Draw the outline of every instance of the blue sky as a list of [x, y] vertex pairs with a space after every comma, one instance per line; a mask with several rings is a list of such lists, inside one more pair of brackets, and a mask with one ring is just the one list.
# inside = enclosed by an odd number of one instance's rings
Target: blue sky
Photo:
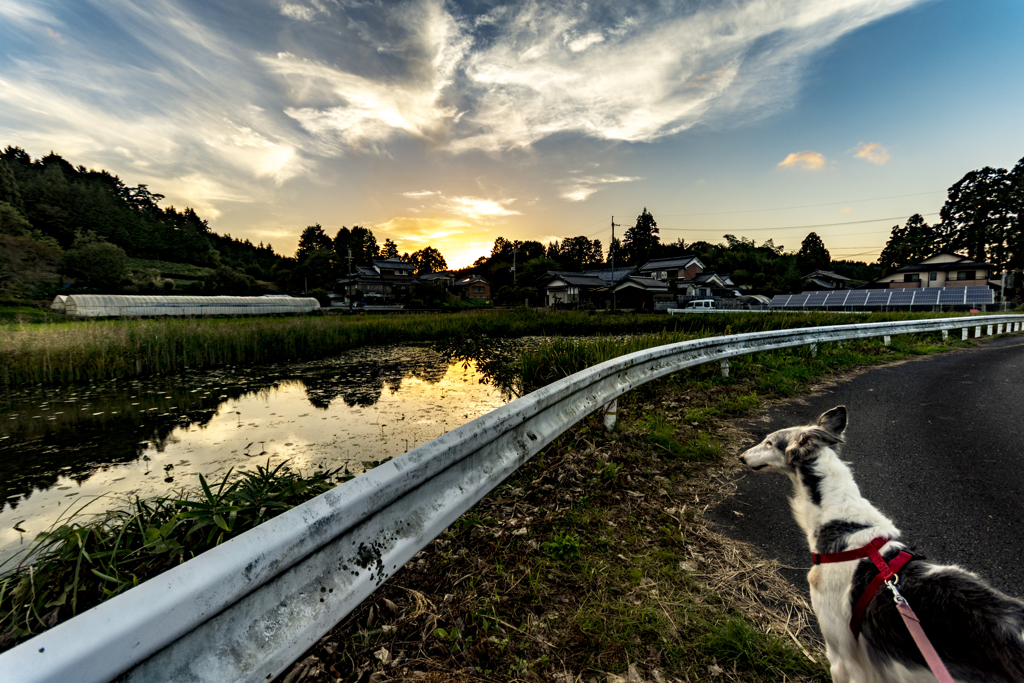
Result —
[[818, 231], [835, 258], [875, 259], [893, 225], [913, 212], [937, 213], [947, 187], [973, 168], [1012, 165], [1024, 155], [1024, 4], [1016, 0], [812, 0], [665, 2], [379, 2], [311, 0], [225, 2], [0, 0], [0, 144], [21, 146], [36, 158], [54, 150], [72, 162], [117, 173], [129, 184], [146, 183], [177, 207], [192, 206], [217, 230], [292, 252], [302, 227], [318, 221], [330, 232], [360, 224], [412, 251], [432, 243], [457, 268], [488, 252], [495, 237], [546, 240], [584, 234], [608, 243], [611, 216], [628, 226], [646, 206], [658, 221], [663, 240], [720, 241], [726, 232], [795, 249], [808, 231]]

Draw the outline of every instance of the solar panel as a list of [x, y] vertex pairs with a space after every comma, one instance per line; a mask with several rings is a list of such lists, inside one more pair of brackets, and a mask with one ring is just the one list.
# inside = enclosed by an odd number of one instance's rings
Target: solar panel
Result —
[[845, 291], [834, 291], [829, 293], [825, 303], [826, 306], [842, 306], [850, 292], [843, 290]]
[[798, 295], [793, 295], [787, 305], [788, 308], [800, 307], [804, 307], [807, 297], [803, 293]]
[[869, 290], [867, 300], [865, 304], [870, 306], [879, 305], [887, 305], [891, 292], [890, 290]]
[[868, 295], [868, 290], [856, 290], [850, 292], [845, 302], [845, 305], [850, 306], [864, 306]]
[[808, 297], [805, 304], [807, 306], [820, 306], [824, 304], [828, 296], [828, 292], [821, 291], [823, 292], [813, 292]]
[[942, 288], [939, 299], [939, 304], [960, 304], [964, 303], [965, 292], [963, 287], [952, 287], [950, 288]]
[[792, 295], [785, 294], [787, 295], [775, 295], [769, 303], [769, 307], [785, 307], [788, 301]]
[[969, 303], [976, 303], [985, 304], [994, 303], [994, 292], [990, 288], [983, 286], [971, 286], [966, 288], [966, 301]]
[[940, 289], [936, 288], [925, 288], [927, 289], [918, 290], [915, 297], [914, 302], [915, 305], [933, 305], [937, 303]]
[[914, 298], [915, 290], [911, 289], [899, 289], [892, 292], [889, 301], [889, 305], [912, 305]]

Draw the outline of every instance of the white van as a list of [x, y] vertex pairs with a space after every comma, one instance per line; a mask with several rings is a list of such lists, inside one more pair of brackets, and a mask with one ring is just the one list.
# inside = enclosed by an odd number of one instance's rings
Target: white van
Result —
[[715, 301], [712, 299], [703, 299], [701, 300], [693, 300], [688, 302], [684, 308], [686, 310], [712, 310], [716, 309]]

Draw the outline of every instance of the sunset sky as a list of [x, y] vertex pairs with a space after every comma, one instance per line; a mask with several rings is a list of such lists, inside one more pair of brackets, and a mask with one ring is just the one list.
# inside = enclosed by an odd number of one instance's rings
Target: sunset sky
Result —
[[819, 233], [835, 259], [875, 260], [892, 227], [917, 211], [934, 222], [948, 186], [975, 167], [1011, 167], [1024, 153], [1024, 3], [1019, 0], [712, 0], [669, 2], [367, 2], [343, 0], [146, 0], [0, 0], [0, 146], [22, 146], [35, 158], [54, 150], [73, 163], [117, 173], [127, 184], [145, 183], [180, 209], [191, 205], [219, 232], [271, 243], [279, 253], [293, 255], [301, 228], [319, 221], [332, 236], [341, 226], [364, 225], [408, 252], [433, 244], [458, 268], [489, 252], [495, 237], [548, 241], [580, 234], [609, 243], [611, 217], [626, 228], [645, 207], [657, 218], [663, 241], [720, 241], [726, 232], [795, 249], [809, 231]]

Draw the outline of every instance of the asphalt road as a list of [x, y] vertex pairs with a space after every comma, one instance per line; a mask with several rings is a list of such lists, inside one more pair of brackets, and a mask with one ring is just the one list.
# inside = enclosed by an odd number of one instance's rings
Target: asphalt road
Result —
[[[812, 422], [824, 411], [838, 405], [847, 405], [850, 420], [840, 457], [850, 462], [862, 494], [890, 517], [903, 532], [903, 541], [935, 562], [957, 564], [976, 572], [1007, 593], [1024, 598], [1024, 335], [996, 339], [976, 347], [871, 370], [811, 395], [774, 408], [739, 426], [752, 434], [748, 447], [776, 429]], [[708, 514], [726, 535], [757, 545], [766, 554], [793, 568], [784, 571], [793, 584], [807, 592], [806, 574], [810, 561], [806, 540], [793, 519], [787, 501], [792, 487], [785, 475], [738, 472], [736, 493]]]

